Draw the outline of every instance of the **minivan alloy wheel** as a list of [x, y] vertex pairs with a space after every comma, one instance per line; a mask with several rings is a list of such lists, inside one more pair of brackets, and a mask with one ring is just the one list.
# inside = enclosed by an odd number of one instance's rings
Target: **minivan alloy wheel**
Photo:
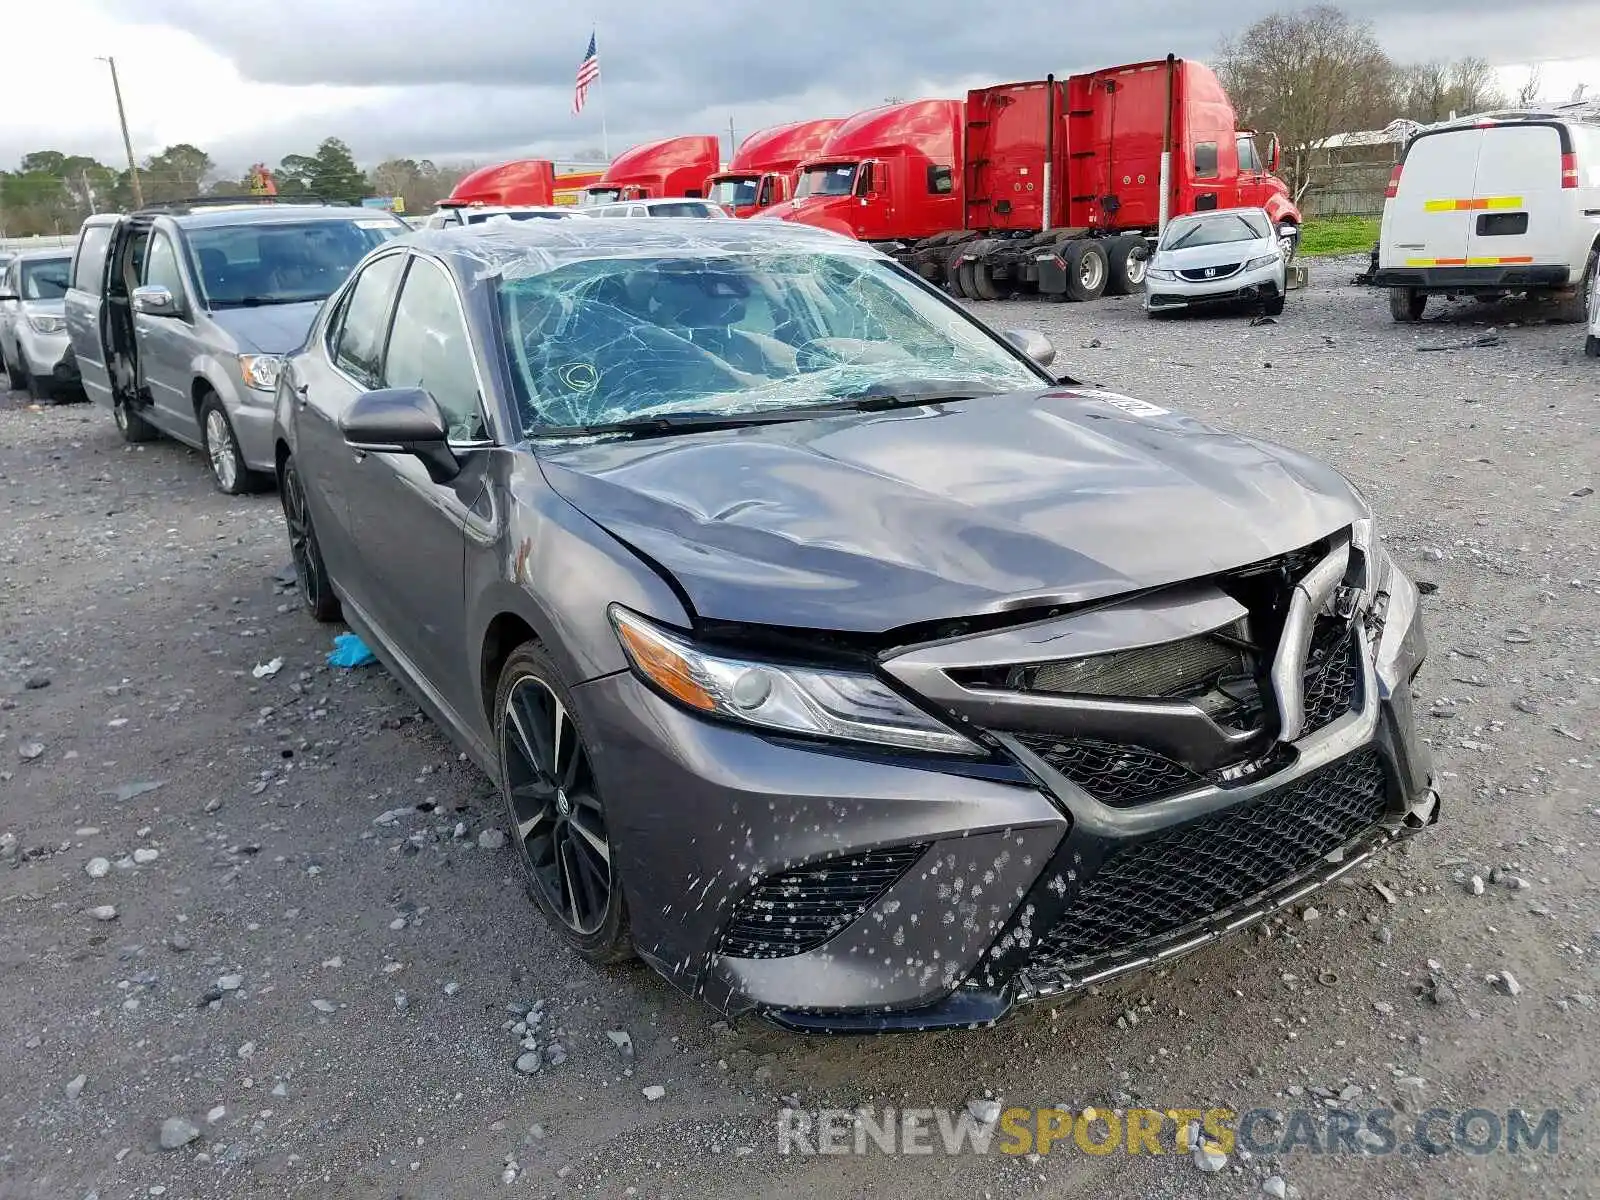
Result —
[[237, 486], [239, 475], [236, 450], [232, 433], [224, 413], [219, 406], [211, 406], [205, 413], [204, 442], [216, 481], [224, 492], [233, 492]]
[[506, 792], [514, 829], [530, 878], [548, 907], [574, 932], [585, 937], [597, 933], [606, 922], [615, 884], [609, 840], [587, 749], [564, 703], [545, 681], [529, 674], [517, 680], [507, 696], [501, 737]]

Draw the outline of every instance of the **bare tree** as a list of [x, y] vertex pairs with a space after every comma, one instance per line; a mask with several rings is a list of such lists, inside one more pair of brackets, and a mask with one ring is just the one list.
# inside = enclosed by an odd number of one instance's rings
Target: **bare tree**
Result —
[[1452, 114], [1463, 115], [1493, 109], [1504, 105], [1504, 98], [1497, 85], [1495, 70], [1482, 58], [1469, 57], [1452, 62], [1433, 61], [1399, 69], [1400, 114], [1425, 124], [1448, 119]]
[[1532, 105], [1539, 101], [1542, 88], [1542, 72], [1540, 64], [1536, 63], [1531, 65], [1527, 79], [1517, 93], [1516, 102], [1521, 105]]
[[1297, 199], [1309, 184], [1311, 154], [1316, 144], [1332, 134], [1381, 127], [1394, 116], [1397, 83], [1395, 67], [1379, 46], [1369, 23], [1354, 21], [1335, 6], [1323, 4], [1296, 12], [1270, 14], [1219, 47], [1217, 67], [1243, 125], [1278, 132], [1283, 147], [1282, 172]]

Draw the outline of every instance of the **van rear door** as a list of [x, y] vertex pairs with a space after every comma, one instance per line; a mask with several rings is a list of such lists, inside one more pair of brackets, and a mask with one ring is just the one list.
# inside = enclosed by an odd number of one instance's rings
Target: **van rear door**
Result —
[[1508, 124], [1483, 128], [1473, 190], [1470, 194], [1468, 265], [1480, 267], [1564, 264], [1568, 262], [1570, 233], [1567, 215], [1575, 206], [1568, 191], [1563, 205], [1561, 131], [1552, 125]]
[[1380, 268], [1458, 268], [1466, 266], [1474, 214], [1466, 204], [1474, 194], [1478, 161], [1486, 129], [1471, 127], [1418, 135], [1405, 153], [1394, 194], [1385, 201], [1380, 234]]
[[112, 406], [112, 392], [105, 348], [103, 299], [109, 250], [121, 219], [114, 214], [87, 218], [81, 229], [73, 258], [69, 288], [64, 298], [65, 314], [70, 342], [86, 394], [94, 403]]

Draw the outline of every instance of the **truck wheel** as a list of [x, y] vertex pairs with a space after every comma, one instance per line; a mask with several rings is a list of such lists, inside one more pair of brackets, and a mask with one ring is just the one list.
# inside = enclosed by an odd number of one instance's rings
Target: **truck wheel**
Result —
[[965, 297], [967, 293], [963, 290], [962, 265], [959, 260], [965, 249], [958, 247], [950, 251], [945, 257], [944, 281], [949, 290], [957, 297]]
[[1001, 298], [999, 290], [995, 285], [989, 266], [980, 261], [963, 265], [963, 286], [969, 296], [986, 301], [995, 301]]
[[124, 441], [130, 443], [141, 443], [155, 440], [159, 435], [159, 431], [136, 412], [129, 407], [125, 400], [116, 397], [113, 402], [113, 416], [118, 429]]
[[1600, 256], [1600, 246], [1590, 252], [1584, 273], [1571, 297], [1556, 303], [1554, 319], [1559, 323], [1588, 323], [1590, 303], [1597, 267], [1597, 256]]
[[1398, 287], [1390, 289], [1390, 307], [1392, 316], [1395, 321], [1404, 323], [1415, 322], [1421, 319], [1427, 303], [1427, 294], [1419, 292], [1413, 288]]
[[1106, 295], [1123, 295], [1134, 294], [1142, 290], [1147, 268], [1147, 258], [1142, 254], [1147, 240], [1140, 235], [1122, 235], [1112, 238], [1105, 244], [1109, 265], [1109, 275], [1105, 290]]
[[1097, 240], [1082, 239], [1069, 243], [1064, 256], [1067, 264], [1066, 283], [1068, 297], [1076, 302], [1096, 300], [1105, 293], [1109, 275], [1109, 261], [1105, 250]]

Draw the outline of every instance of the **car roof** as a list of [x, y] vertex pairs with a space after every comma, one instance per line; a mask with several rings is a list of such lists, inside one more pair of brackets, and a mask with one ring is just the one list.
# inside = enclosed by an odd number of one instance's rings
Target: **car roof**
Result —
[[389, 246], [411, 246], [452, 262], [466, 278], [490, 274], [510, 278], [538, 275], [577, 261], [665, 257], [686, 258], [769, 253], [817, 253], [889, 261], [886, 256], [862, 242], [825, 230], [784, 221], [743, 221], [709, 222], [702, 218], [663, 218], [649, 222], [559, 221], [517, 222], [415, 231], [390, 242]]
[[320, 220], [384, 219], [391, 218], [398, 222], [399, 218], [382, 210], [365, 209], [352, 206], [317, 204], [258, 204], [243, 203], [236, 205], [215, 205], [186, 210], [146, 209], [144, 215], [169, 217], [185, 228], [209, 228], [251, 224], [297, 223]]
[[4, 252], [3, 257], [12, 260], [19, 260], [25, 262], [54, 259], [71, 259], [74, 251], [72, 246], [60, 246], [51, 248], [31, 248], [18, 251]]

